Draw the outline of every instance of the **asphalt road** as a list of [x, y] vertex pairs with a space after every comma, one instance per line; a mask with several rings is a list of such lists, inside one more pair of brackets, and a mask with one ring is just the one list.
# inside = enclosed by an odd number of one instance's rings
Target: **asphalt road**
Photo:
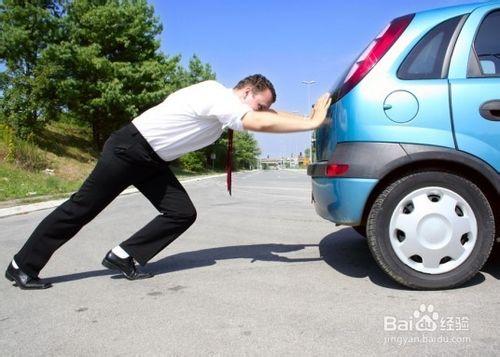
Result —
[[[139, 193], [120, 197], [56, 253], [40, 275], [54, 282], [53, 288], [42, 291], [20, 291], [4, 278], [0, 282], [0, 352], [2, 356], [113, 356], [117, 355], [150, 356], [168, 355], [191, 356], [263, 356], [290, 355], [313, 356], [364, 355], [471, 355], [492, 356], [500, 354], [500, 254], [495, 254], [479, 275], [464, 287], [447, 291], [419, 292], [402, 288], [383, 274], [371, 257], [365, 239], [347, 227], [337, 227], [317, 216], [310, 202], [310, 181], [303, 171], [267, 171], [236, 174], [233, 196], [227, 196], [223, 177], [184, 184], [198, 210], [198, 220], [187, 232], [151, 261], [146, 268], [157, 275], [152, 279], [130, 282], [103, 268], [100, 263], [105, 253], [151, 219], [157, 212]], [[0, 264], [4, 268], [38, 223], [50, 210], [0, 219]]]

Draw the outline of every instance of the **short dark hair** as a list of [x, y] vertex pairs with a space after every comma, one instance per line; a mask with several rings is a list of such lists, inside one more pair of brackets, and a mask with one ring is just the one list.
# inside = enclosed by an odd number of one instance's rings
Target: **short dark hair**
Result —
[[276, 100], [276, 93], [273, 84], [264, 76], [260, 74], [255, 74], [246, 77], [238, 82], [234, 89], [241, 89], [249, 85], [252, 87], [253, 93], [258, 93], [268, 89], [272, 92], [273, 104]]

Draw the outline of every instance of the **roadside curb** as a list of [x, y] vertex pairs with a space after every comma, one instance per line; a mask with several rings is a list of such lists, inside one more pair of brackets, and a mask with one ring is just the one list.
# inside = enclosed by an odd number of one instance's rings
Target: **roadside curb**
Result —
[[[72, 193], [70, 193], [66, 198], [35, 203], [4, 208], [0, 209], [0, 218], [8, 217], [15, 215], [19, 215], [52, 208], [56, 207], [65, 202]], [[200, 181], [224, 176], [227, 174], [216, 174], [218, 175], [203, 176], [192, 178], [180, 179], [179, 181], [182, 183], [186, 183]], [[122, 192], [119, 196], [127, 195], [139, 192], [136, 188], [130, 187]]]

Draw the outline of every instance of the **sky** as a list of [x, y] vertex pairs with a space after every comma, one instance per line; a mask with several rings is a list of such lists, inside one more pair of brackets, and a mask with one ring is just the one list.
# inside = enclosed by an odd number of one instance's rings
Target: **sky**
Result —
[[[181, 54], [184, 66], [188, 63], [190, 57], [195, 53], [203, 62], [210, 63], [218, 81], [231, 88], [241, 79], [249, 74], [260, 73], [272, 80], [277, 93], [277, 101], [272, 108], [305, 115], [309, 112], [308, 88], [301, 81], [317, 81], [310, 88], [311, 105], [323, 93], [331, 89], [339, 76], [344, 72], [371, 41], [392, 19], [406, 14], [434, 8], [468, 3], [472, 1], [448, 0], [426, 0], [412, 1], [390, 0], [385, 1], [289, 0], [254, 0], [248, 1], [224, 0], [148, 0], [154, 7], [156, 16], [160, 18], [163, 28], [161, 36], [161, 50], [168, 55]], [[276, 157], [296, 155], [307, 147], [311, 132], [288, 134], [255, 134], [262, 152], [262, 157]]]

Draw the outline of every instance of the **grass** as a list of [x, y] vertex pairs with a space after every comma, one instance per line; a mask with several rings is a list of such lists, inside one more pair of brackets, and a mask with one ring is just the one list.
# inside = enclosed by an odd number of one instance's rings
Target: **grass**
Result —
[[63, 196], [78, 189], [83, 181], [88, 175], [96, 163], [97, 152], [92, 148], [89, 129], [70, 123], [60, 122], [49, 125], [40, 133], [34, 137], [33, 142], [15, 141], [14, 159], [8, 162], [6, 156], [8, 149], [7, 142], [0, 140], [0, 201], [15, 200], [30, 202], [42, 200], [47, 196], [54, 197]]
[[72, 181], [84, 180], [93, 168], [97, 159], [99, 153], [93, 147], [91, 140], [91, 129], [66, 122], [58, 122], [50, 125], [37, 136], [35, 140], [38, 147], [46, 153], [47, 160], [51, 163], [48, 168], [53, 169], [56, 176], [65, 180]]
[[65, 180], [58, 177], [48, 175], [44, 173], [35, 172], [31, 172], [21, 169], [10, 163], [2, 162], [0, 164], [0, 201], [12, 199], [18, 199], [22, 198], [27, 199], [37, 196], [62, 194], [74, 191], [81, 185], [82, 180]]

